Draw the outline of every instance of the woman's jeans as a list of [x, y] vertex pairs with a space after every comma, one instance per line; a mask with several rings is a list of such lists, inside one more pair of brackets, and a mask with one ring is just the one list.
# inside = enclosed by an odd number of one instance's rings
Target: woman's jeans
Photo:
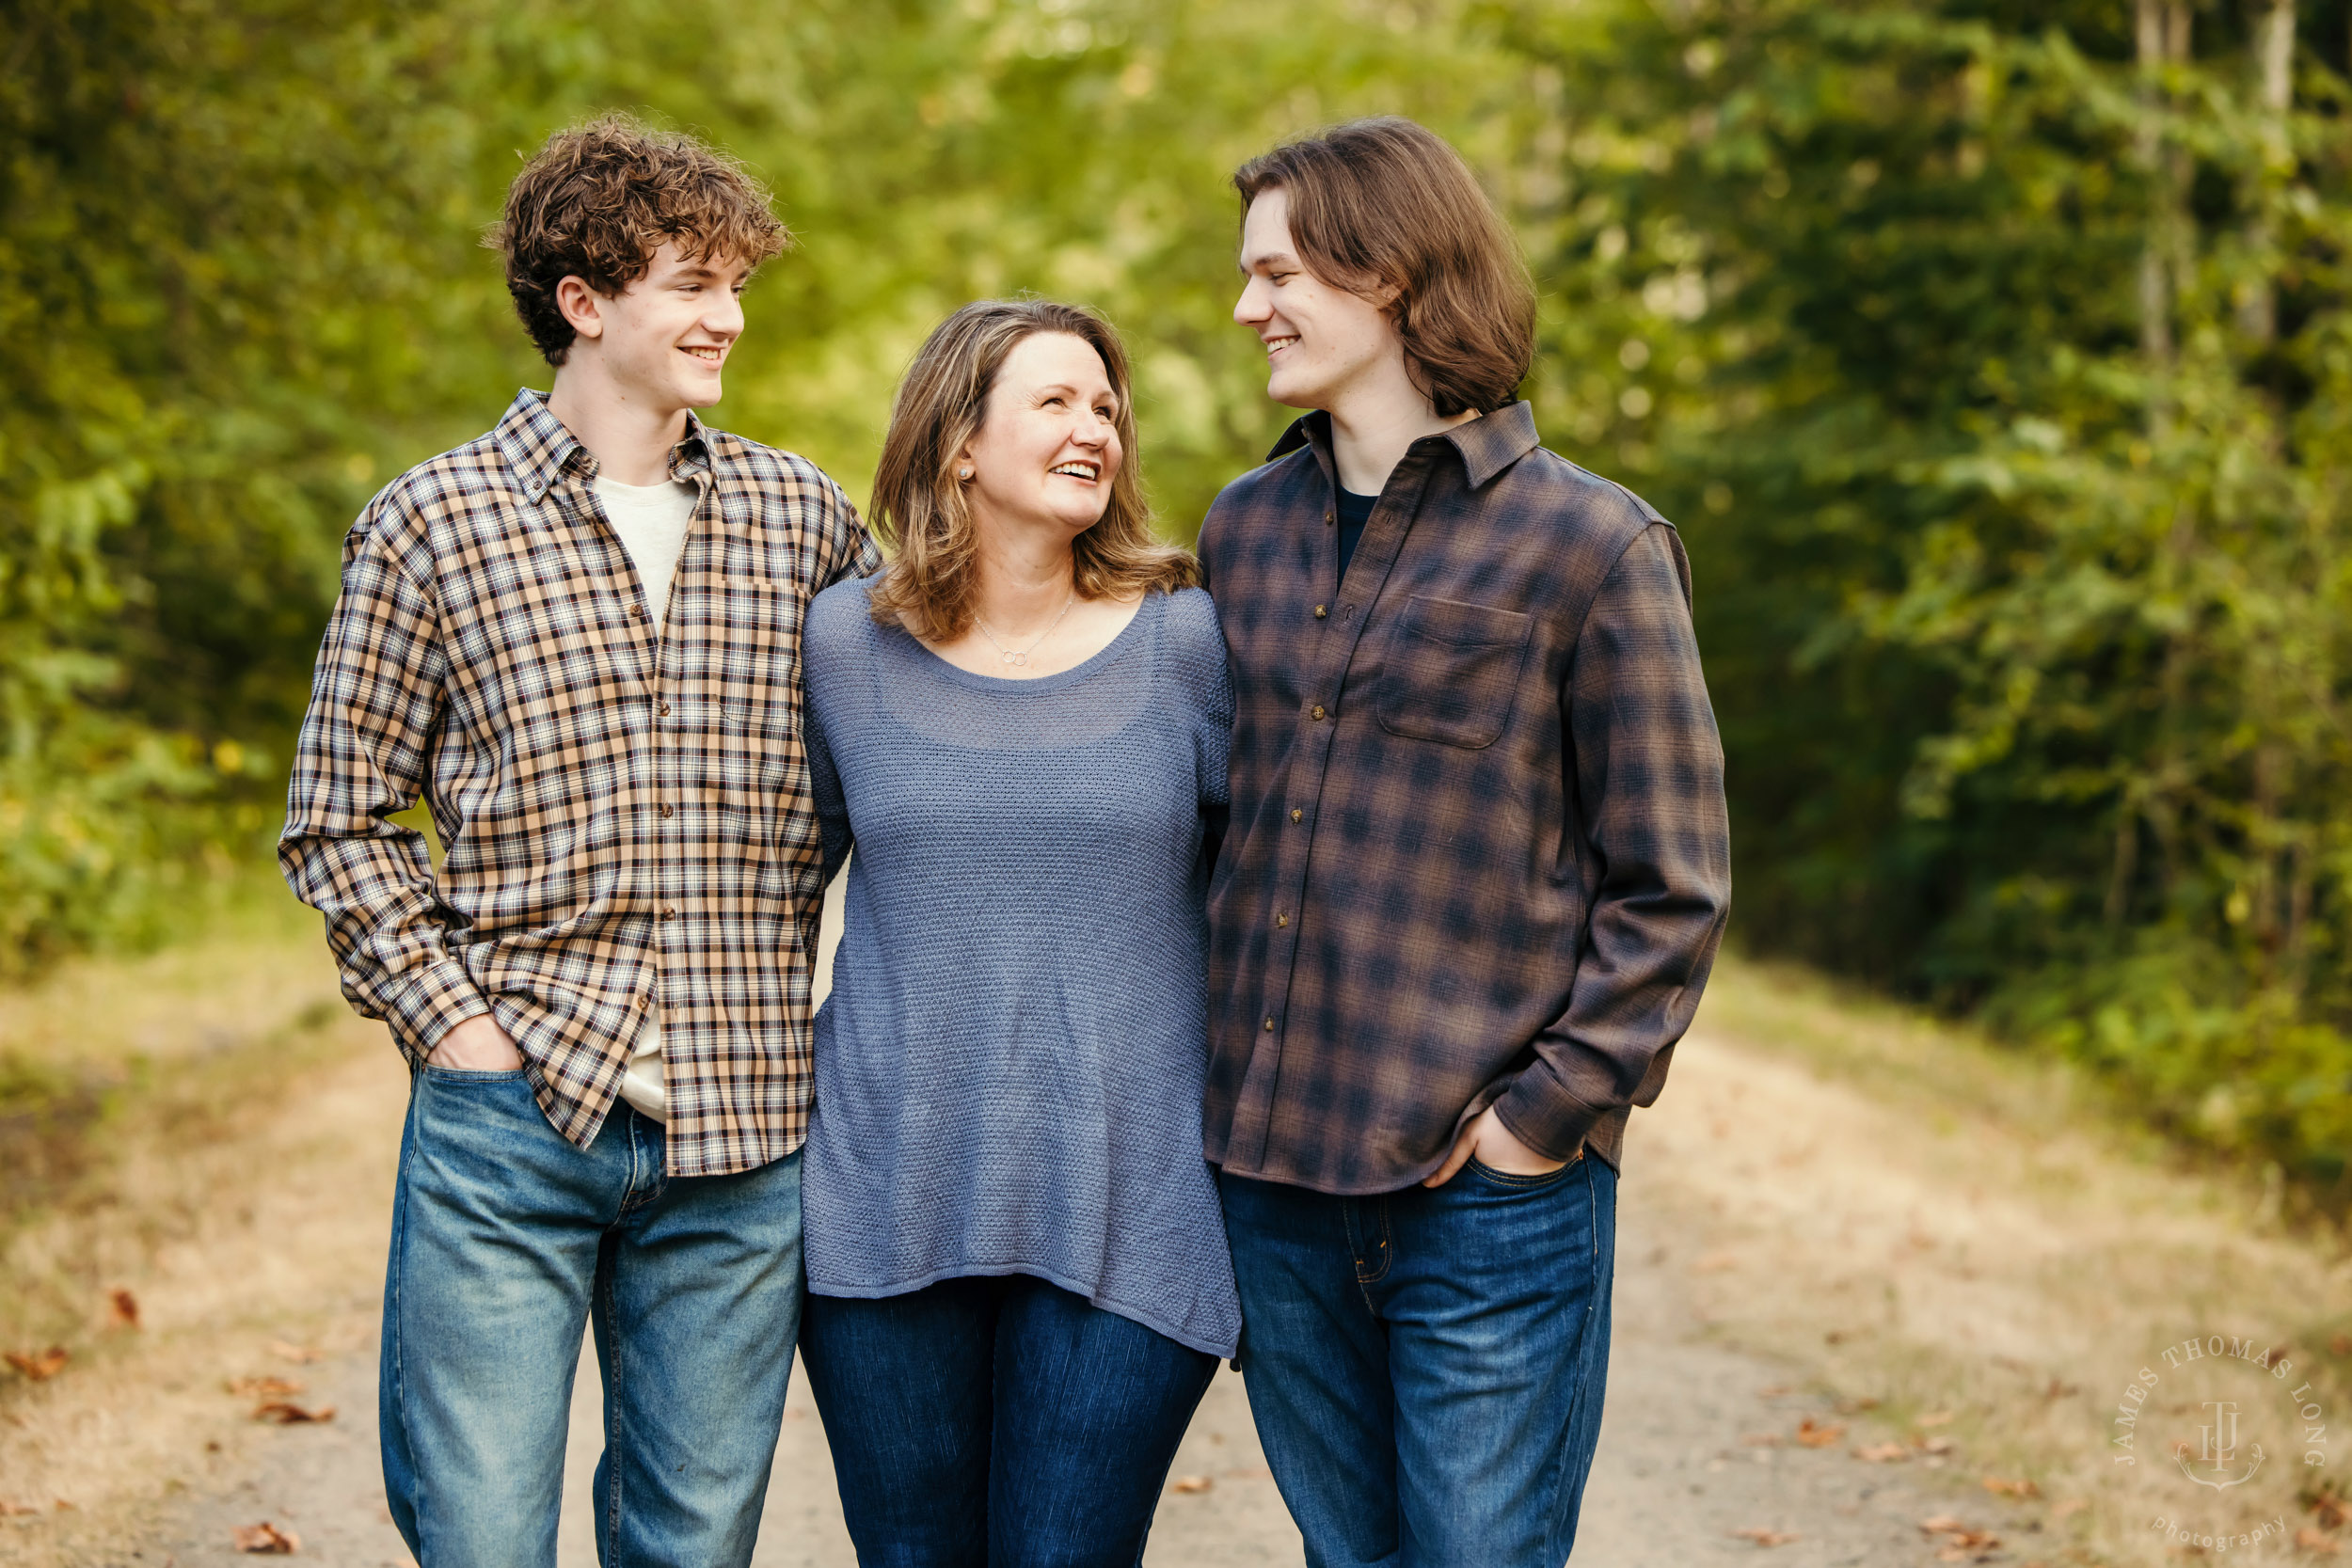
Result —
[[805, 1365], [832, 1450], [848, 1527], [863, 1568], [1133, 1568], [1139, 1560], [1162, 1484], [1190, 1418], [1217, 1366], [1214, 1358], [1039, 1279], [1018, 1276], [950, 1279], [913, 1292], [869, 1300], [810, 1295], [802, 1331]]
[[1279, 1487], [1303, 1534], [1310, 1568], [1560, 1568], [1568, 1559], [1600, 1422], [1610, 1338], [1616, 1174], [1589, 1155], [1545, 1178], [1504, 1176], [1473, 1162], [1443, 1187], [1350, 1198], [1228, 1176], [1219, 1180], [1246, 1324], [1242, 1360], [1253, 1418]]
[[749, 1562], [779, 1428], [802, 1301], [798, 1155], [723, 1178], [667, 1179], [662, 1127], [619, 1102], [587, 1151], [568, 1144], [547, 1124], [524, 1073], [467, 1072], [428, 1067], [415, 1074], [400, 1164], [386, 1294], [380, 1390], [384, 1470], [392, 1519], [424, 1568], [553, 1568], [569, 1406], [584, 1326], [592, 1319], [603, 1384], [606, 1446], [593, 1486], [599, 1560], [609, 1564], [719, 1568]]

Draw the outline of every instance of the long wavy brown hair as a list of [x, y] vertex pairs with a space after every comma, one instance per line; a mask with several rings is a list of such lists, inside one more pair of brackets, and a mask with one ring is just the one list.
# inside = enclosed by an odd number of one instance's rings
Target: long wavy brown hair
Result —
[[957, 310], [935, 329], [915, 356], [898, 388], [874, 484], [869, 521], [890, 554], [889, 563], [869, 591], [872, 614], [882, 625], [900, 625], [928, 642], [948, 642], [963, 635], [973, 621], [977, 542], [967, 494], [954, 473], [959, 455], [982, 427], [997, 375], [1013, 347], [1033, 334], [1066, 333], [1089, 343], [1101, 357], [1117, 402], [1115, 422], [1123, 454], [1104, 515], [1073, 544], [1075, 592], [1085, 599], [1130, 598], [1150, 591], [1172, 592], [1200, 583], [1200, 564], [1190, 553], [1154, 539], [1143, 493], [1128, 359], [1113, 326], [1091, 310], [1044, 299], [977, 301]]

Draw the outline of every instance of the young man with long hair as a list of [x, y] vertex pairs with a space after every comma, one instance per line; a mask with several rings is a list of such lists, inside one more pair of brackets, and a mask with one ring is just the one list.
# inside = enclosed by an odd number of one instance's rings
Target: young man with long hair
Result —
[[[413, 1074], [397, 1184], [382, 1337], [382, 1454], [392, 1519], [426, 1568], [553, 1564], [567, 1414], [584, 1325], [592, 1324], [603, 1380], [607, 1447], [595, 1477], [595, 1528], [604, 1562], [744, 1564], [752, 1552], [801, 1312], [799, 1160], [812, 1093], [809, 999], [823, 860], [801, 736], [800, 627], [816, 594], [878, 561], [848, 499], [810, 463], [702, 424], [744, 324], [740, 288], [789, 238], [745, 171], [701, 143], [610, 119], [555, 135], [516, 178], [495, 238], [520, 318], [554, 372], [551, 393], [519, 392], [494, 431], [403, 474], [371, 502], [351, 531], [294, 774], [279, 858], [296, 894], [321, 911], [353, 1006], [387, 1022]], [[422, 832], [393, 818], [423, 800], [444, 849], [436, 868]]]
[[1635, 495], [1544, 450], [1518, 388], [1533, 359], [1534, 293], [1507, 230], [1454, 151], [1410, 120], [1349, 123], [1253, 159], [1238, 171], [1245, 286], [1234, 315], [1264, 342], [1273, 400], [1310, 412], [1212, 508], [1200, 550], [1225, 631], [1235, 691], [1229, 832], [1212, 892], [1206, 1150], [1219, 1180], [1244, 1317], [1242, 1364], [1263, 1447], [1315, 1565], [1399, 1563], [1456, 1568], [1556, 1568], [1568, 1558], [1599, 1421], [1608, 1351], [1617, 1166], [1630, 1107], [1651, 1103], [1703, 990], [1726, 913], [1730, 879], [1721, 753], [1690, 622], [1688, 564], [1677, 531]]

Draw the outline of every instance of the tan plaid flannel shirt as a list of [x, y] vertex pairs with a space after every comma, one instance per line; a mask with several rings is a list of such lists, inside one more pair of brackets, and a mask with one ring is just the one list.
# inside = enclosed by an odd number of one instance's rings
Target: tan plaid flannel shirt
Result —
[[[584, 1148], [611, 1111], [644, 1013], [662, 1008], [670, 1173], [691, 1177], [750, 1169], [795, 1151], [804, 1139], [812, 1091], [809, 998], [823, 872], [802, 736], [800, 635], [807, 603], [822, 587], [880, 564], [853, 506], [827, 476], [801, 458], [690, 421], [670, 470], [701, 493], [664, 623], [650, 612], [632, 564], [595, 498], [596, 460], [528, 389], [489, 435], [410, 470], [372, 501], [351, 531], [292, 780], [279, 861], [295, 893], [324, 913], [347, 997], [363, 1016], [384, 1019], [413, 1064], [462, 1019], [489, 1011], [517, 1043], [549, 1124]], [[389, 820], [423, 797], [446, 850], [437, 874], [421, 833]]]

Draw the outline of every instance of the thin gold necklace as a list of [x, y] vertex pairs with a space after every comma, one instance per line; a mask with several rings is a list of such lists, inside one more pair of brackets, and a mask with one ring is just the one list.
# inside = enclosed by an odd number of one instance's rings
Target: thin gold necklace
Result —
[[1012, 666], [1027, 666], [1029, 655], [1049, 637], [1074, 604], [1074, 587], [1061, 610], [1044, 630], [1026, 648], [1008, 651], [975, 610], [975, 623], [1000, 655], [1003, 663]]

